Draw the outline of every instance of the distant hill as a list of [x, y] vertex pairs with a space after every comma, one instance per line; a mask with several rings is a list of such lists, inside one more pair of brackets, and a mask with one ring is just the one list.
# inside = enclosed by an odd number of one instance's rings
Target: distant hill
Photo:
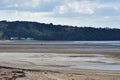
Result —
[[53, 25], [52, 23], [48, 24], [42, 23], [33, 22], [21, 21], [7, 22], [9, 21], [0, 21], [0, 39], [3, 40], [11, 40], [9, 39], [16, 40], [14, 39], [23, 40], [29, 39], [32, 40], [30, 39], [39, 40], [70, 40], [68, 41], [77, 40], [120, 40], [120, 29], [101, 28], [84, 27], [76, 27], [64, 25]]

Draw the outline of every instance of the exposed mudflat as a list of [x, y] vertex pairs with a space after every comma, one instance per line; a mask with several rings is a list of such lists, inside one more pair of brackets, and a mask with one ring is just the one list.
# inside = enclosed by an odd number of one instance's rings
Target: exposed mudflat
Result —
[[38, 69], [43, 69], [43, 66], [46, 70], [46, 68], [50, 68], [52, 69], [56, 68], [61, 69], [73, 69], [71, 70], [78, 69], [92, 69], [97, 70], [95, 69], [100, 70], [115, 70], [120, 71], [120, 61], [118, 61], [112, 58], [106, 57], [105, 55], [101, 54], [65, 54], [49, 53], [21, 53], [17, 52], [19, 53], [0, 53], [0, 64], [4, 66], [17, 67], [21, 68]]
[[[73, 42], [71, 41], [65, 42], [67, 41], [62, 42], [56, 41], [55, 42], [51, 41], [47, 42], [48, 41], [40, 41], [42, 42], [36, 41], [0, 41], [0, 66], [3, 67], [10, 68], [8, 67], [15, 68], [24, 69], [27, 76], [24, 78], [18, 80], [39, 80], [39, 79], [46, 80], [85, 80], [89, 78], [90, 78], [90, 80], [94, 79], [95, 80], [119, 80], [120, 74], [120, 41], [74, 41]], [[69, 77], [69, 73], [71, 75], [72, 73], [73, 77], [71, 78]], [[28, 71], [30, 70], [35, 70], [32, 72]], [[28, 70], [27, 72], [25, 71]], [[53, 72], [48, 72], [51, 71]], [[60, 73], [55, 73], [58, 72]], [[47, 75], [46, 73], [47, 71]]]

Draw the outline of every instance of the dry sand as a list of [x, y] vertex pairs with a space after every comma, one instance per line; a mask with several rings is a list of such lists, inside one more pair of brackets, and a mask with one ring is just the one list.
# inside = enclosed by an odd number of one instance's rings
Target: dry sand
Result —
[[[95, 74], [87, 75], [89, 74], [82, 74], [82, 71], [81, 74], [76, 74], [61, 72], [44, 71], [32, 71], [28, 70], [14, 69], [8, 69], [2, 68], [1, 70], [0, 68], [0, 73], [1, 77], [0, 75], [0, 80], [4, 80], [2, 79], [7, 80], [120, 80], [120, 77], [118, 73], [118, 75], [114, 75], [114, 73], [110, 74], [112, 73], [107, 73], [107, 75], [101, 72], [99, 75]], [[13, 77], [16, 76], [15, 78]]]

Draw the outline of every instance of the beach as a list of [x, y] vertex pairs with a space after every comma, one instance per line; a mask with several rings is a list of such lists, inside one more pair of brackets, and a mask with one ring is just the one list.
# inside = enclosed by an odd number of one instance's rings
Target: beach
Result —
[[119, 80], [120, 76], [120, 42], [118, 41], [0, 41], [0, 63], [1, 69], [8, 69], [8, 71], [12, 69], [23, 70], [24, 74], [25, 72], [25, 77], [21, 77], [16, 79], [19, 80]]

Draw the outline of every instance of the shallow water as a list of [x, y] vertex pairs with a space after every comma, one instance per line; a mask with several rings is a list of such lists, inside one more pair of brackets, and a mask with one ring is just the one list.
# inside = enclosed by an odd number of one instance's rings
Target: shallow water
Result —
[[93, 64], [95, 65], [91, 64], [81, 64], [77, 65], [71, 66], [71, 68], [84, 69], [92, 69], [105, 70], [120, 70], [120, 64]]
[[[0, 65], [5, 64], [3, 65], [18, 66], [16, 65], [20, 66], [21, 65], [22, 67], [23, 63], [26, 67], [30, 66], [29, 67], [43, 66], [58, 67], [62, 67], [62, 66], [66, 68], [77, 69], [90, 69], [107, 70], [120, 70], [120, 63], [117, 62], [119, 61], [112, 60], [112, 59], [100, 54], [63, 54], [47, 53], [0, 53]], [[3, 61], [5, 62], [9, 61], [9, 64], [5, 63], [3, 63]], [[15, 65], [14, 63], [15, 60]]]

